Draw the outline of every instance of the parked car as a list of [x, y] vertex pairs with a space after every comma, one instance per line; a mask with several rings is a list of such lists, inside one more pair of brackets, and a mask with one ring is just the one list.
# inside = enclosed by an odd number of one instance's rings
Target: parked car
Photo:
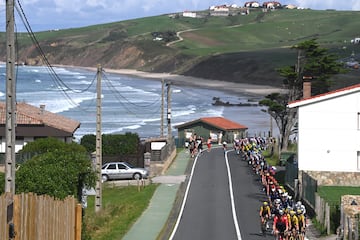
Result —
[[147, 170], [143, 168], [137, 168], [126, 162], [108, 162], [110, 163], [103, 164], [101, 172], [102, 177], [102, 181], [105, 182], [109, 180], [122, 179], [140, 179], [147, 178], [148, 176], [148, 170]]

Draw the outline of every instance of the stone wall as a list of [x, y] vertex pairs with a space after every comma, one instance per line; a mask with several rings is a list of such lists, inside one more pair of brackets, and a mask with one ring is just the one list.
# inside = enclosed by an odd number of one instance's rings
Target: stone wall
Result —
[[343, 195], [341, 198], [341, 204], [343, 211], [343, 213], [352, 217], [358, 214], [360, 214], [360, 196], [358, 195]]
[[354, 240], [359, 239], [359, 225], [360, 203], [360, 196], [358, 195], [343, 195], [341, 198], [341, 217], [342, 233], [342, 237], [345, 239]]
[[[318, 187], [319, 186], [359, 186], [360, 184], [360, 172], [337, 172], [317, 171], [304, 171], [307, 173], [312, 177], [317, 180]], [[299, 177], [301, 175], [300, 171], [299, 173]]]

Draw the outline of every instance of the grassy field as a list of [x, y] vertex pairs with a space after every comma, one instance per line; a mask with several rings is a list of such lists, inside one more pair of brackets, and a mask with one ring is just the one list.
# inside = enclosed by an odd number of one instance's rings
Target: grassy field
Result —
[[[317, 191], [320, 197], [324, 199], [330, 206], [330, 224], [331, 232], [336, 233], [336, 229], [340, 224], [340, 217], [341, 219], [340, 212], [341, 200], [341, 196], [346, 195], [360, 195], [360, 188], [358, 187], [335, 186], [320, 186]], [[321, 232], [325, 234], [325, 228], [322, 226], [316, 221], [314, 221], [316, 226]]]
[[[100, 63], [104, 68], [128, 68], [152, 72], [167, 72], [203, 78], [262, 85], [282, 86], [283, 79], [279, 75], [276, 69], [285, 65], [296, 64], [296, 52], [290, 48], [301, 42], [315, 38], [320, 45], [343, 58], [348, 58], [351, 54], [360, 52], [360, 45], [351, 44], [350, 40], [358, 36], [358, 22], [360, 22], [360, 11], [294, 10], [280, 9], [265, 13], [260, 9], [251, 9], [248, 15], [236, 14], [232, 16], [222, 17], [211, 16], [208, 10], [198, 12], [203, 17], [195, 18], [183, 17], [181, 12], [96, 25], [78, 28], [39, 32], [35, 33], [37, 39], [51, 63], [80, 66], [95, 66]], [[31, 64], [37, 64], [39, 55], [27, 33], [18, 33], [17, 37], [19, 61], [27, 61]], [[166, 42], [153, 40], [152, 32], [177, 32], [187, 30], [179, 35], [184, 39], [167, 47]], [[355, 74], [343, 75], [336, 79], [336, 88], [348, 86], [359, 82], [360, 71], [356, 70]], [[3, 38], [0, 42], [0, 56], [6, 60], [6, 46], [4, 33], [0, 33]]]
[[111, 187], [104, 185], [102, 197], [103, 201], [103, 208], [100, 213], [95, 214], [94, 200], [94, 196], [88, 196], [88, 206], [85, 211], [84, 221], [86, 226], [86, 235], [91, 237], [87, 239], [97, 240], [122, 239], [126, 233], [140, 216], [147, 207], [157, 187], [156, 183], [146, 186], [139, 191], [136, 186], [122, 187]]
[[342, 187], [324, 186], [320, 186], [318, 189], [318, 194], [324, 199], [331, 205], [340, 205], [342, 195], [360, 195], [360, 188], [358, 187], [346, 187], [340, 186]]

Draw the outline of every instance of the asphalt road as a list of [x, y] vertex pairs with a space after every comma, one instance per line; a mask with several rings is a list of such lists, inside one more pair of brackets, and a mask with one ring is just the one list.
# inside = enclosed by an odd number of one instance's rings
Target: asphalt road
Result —
[[246, 162], [241, 160], [239, 156], [233, 151], [228, 152], [225, 158], [222, 148], [213, 148], [210, 153], [204, 151], [194, 163], [193, 170], [185, 196], [185, 201], [171, 239], [178, 240], [190, 239], [225, 240], [246, 240], [275, 239], [270, 233], [266, 236], [260, 235], [260, 229], [258, 213], [260, 205], [264, 201], [265, 196], [260, 189], [260, 184], [257, 177], [253, 174]]

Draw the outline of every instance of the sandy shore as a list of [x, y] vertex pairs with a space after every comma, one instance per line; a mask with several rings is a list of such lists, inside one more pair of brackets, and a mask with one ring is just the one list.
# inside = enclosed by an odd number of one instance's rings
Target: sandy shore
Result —
[[[270, 86], [249, 84], [242, 83], [238, 83], [216, 80], [199, 78], [180, 75], [165, 73], [154, 73], [144, 72], [136, 70], [130, 69], [113, 69], [103, 68], [104, 72], [133, 76], [145, 79], [161, 80], [170, 81], [172, 85], [185, 86], [192, 86], [200, 88], [214, 89], [229, 92], [246, 94], [250, 96], [265, 96], [271, 93], [284, 91], [283, 89]], [[97, 72], [96, 68], [89, 67], [67, 66], [86, 69]], [[61, 67], [67, 67], [66, 65]]]

